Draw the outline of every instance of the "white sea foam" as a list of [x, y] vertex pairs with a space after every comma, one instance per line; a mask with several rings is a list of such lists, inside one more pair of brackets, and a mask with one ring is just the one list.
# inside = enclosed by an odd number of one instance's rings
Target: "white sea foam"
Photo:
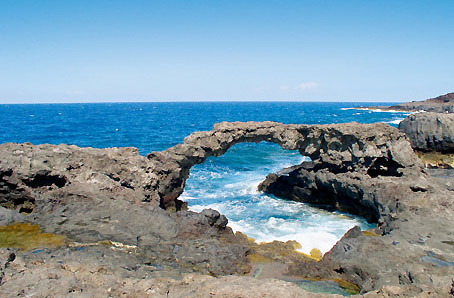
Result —
[[405, 119], [401, 118], [403, 119], [397, 119], [385, 122], [383, 123], [395, 124], [397, 125], [401, 123], [399, 122], [401, 122]]
[[181, 200], [186, 201], [191, 200], [195, 200], [198, 198], [194, 197], [193, 197], [183, 193], [179, 198]]
[[317, 248], [323, 253], [329, 251], [346, 231], [357, 224], [354, 220], [348, 223], [340, 223], [339, 220], [328, 220], [320, 221], [317, 225], [307, 226], [302, 226], [300, 222], [271, 217], [262, 223], [250, 222], [246, 220], [234, 221], [228, 222], [234, 231], [240, 231], [259, 242], [270, 242], [275, 240], [282, 241], [294, 240], [301, 244], [301, 248], [298, 251], [309, 254], [313, 248]]
[[[357, 219], [341, 217], [337, 214], [308, 206], [302, 203], [283, 200], [258, 192], [256, 186], [271, 172], [276, 172], [284, 168], [310, 160], [296, 152], [288, 152], [275, 147], [263, 147], [259, 144], [256, 152], [254, 147], [235, 148], [235, 155], [229, 157], [229, 152], [219, 159], [224, 162], [217, 164], [215, 159], [210, 160], [205, 164], [199, 165], [191, 169], [191, 176], [187, 182], [186, 189], [180, 198], [188, 202], [191, 210], [198, 212], [208, 208], [214, 209], [227, 216], [229, 220], [229, 226], [235, 231], [240, 231], [260, 242], [296, 240], [303, 247], [299, 250], [308, 254], [313, 248], [317, 248], [324, 252], [328, 251], [342, 236], [347, 230], [355, 225], [364, 225], [364, 221], [358, 221]], [[266, 160], [261, 158], [253, 159], [257, 156], [267, 156]], [[236, 166], [235, 163], [245, 162]], [[248, 169], [244, 172], [238, 169]], [[267, 150], [272, 150], [270, 154]]]
[[[381, 109], [377, 108], [359, 107], [352, 107], [350, 108], [342, 108], [339, 110], [357, 110], [373, 112], [382, 113], [406, 113], [407, 115], [415, 113], [419, 113], [426, 112], [423, 110], [416, 111], [398, 110]], [[359, 115], [359, 113], [358, 113], [354, 115]]]
[[383, 112], [396, 113], [400, 113], [404, 111], [394, 110], [390, 110], [374, 109], [366, 109], [373, 112], [377, 112], [381, 113]]

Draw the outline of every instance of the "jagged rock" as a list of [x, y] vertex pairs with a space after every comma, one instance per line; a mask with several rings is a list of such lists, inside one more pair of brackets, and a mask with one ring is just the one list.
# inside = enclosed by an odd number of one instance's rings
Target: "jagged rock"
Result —
[[[454, 211], [452, 207], [452, 192], [441, 182], [427, 175], [403, 133], [385, 124], [287, 125], [271, 122], [217, 123], [211, 131], [193, 133], [180, 144], [161, 152], [154, 152], [142, 157], [135, 148], [97, 149], [63, 145], [0, 144], [0, 206], [14, 210], [19, 220], [39, 224], [44, 232], [66, 235], [69, 245], [15, 253], [21, 257], [5, 271], [0, 293], [20, 293], [17, 284], [28, 294], [34, 294], [32, 285], [40, 284], [42, 273], [51, 276], [53, 286], [49, 291], [46, 282], [36, 293], [77, 293], [90, 290], [103, 296], [111, 284], [115, 295], [135, 295], [136, 280], [151, 280], [150, 289], [156, 286], [157, 278], [179, 279], [193, 272], [215, 275], [241, 274], [249, 271], [248, 246], [231, 231], [224, 216], [213, 210], [205, 210], [200, 213], [185, 211], [185, 204], [179, 200], [192, 166], [202, 162], [208, 157], [222, 155], [232, 146], [241, 142], [274, 142], [286, 149], [293, 149], [311, 158], [312, 162], [299, 165], [275, 175], [265, 188], [292, 199], [330, 204], [335, 208], [361, 214], [377, 224], [378, 237], [360, 233], [357, 229], [350, 232], [319, 262], [308, 262], [302, 266], [288, 266], [288, 274], [320, 278], [338, 278], [358, 284], [363, 292], [392, 286], [407, 287], [417, 290], [440, 289], [448, 293], [451, 285], [454, 255], [452, 251]], [[195, 281], [183, 286], [181, 295], [188, 296], [220, 291], [222, 281], [228, 287], [238, 283], [257, 288], [255, 282], [236, 277], [209, 281], [202, 285]], [[86, 281], [89, 286], [81, 286], [76, 272], [94, 272], [101, 282]], [[116, 283], [118, 279], [132, 281], [130, 287]], [[15, 273], [14, 266], [21, 267], [21, 260], [27, 265]], [[173, 288], [167, 285], [162, 294], [167, 295]], [[51, 275], [59, 266], [66, 271]], [[167, 280], [165, 284], [178, 286], [178, 282]]]
[[[425, 287], [432, 286], [446, 287], [448, 280], [446, 276], [447, 272], [454, 272], [454, 267], [438, 260], [454, 260], [454, 255], [448, 246], [443, 244], [443, 237], [454, 237], [454, 232], [451, 227], [454, 223], [452, 216], [454, 212], [451, 201], [454, 193], [446, 185], [445, 181], [439, 181], [414, 168], [395, 172], [394, 167], [365, 168], [360, 171], [346, 169], [333, 173], [330, 163], [325, 164], [321, 160], [297, 166], [277, 174], [270, 174], [258, 189], [286, 199], [311, 203], [323, 208], [328, 205], [335, 209], [361, 215], [370, 221], [378, 223], [375, 233], [361, 234], [357, 228], [350, 231], [332, 248], [312, 270], [293, 267], [290, 272], [295, 275], [317, 278], [323, 277], [342, 278], [359, 285], [364, 292], [391, 285], [401, 284], [405, 281], [410, 280], [408, 272], [410, 272], [412, 284], [418, 284], [413, 289], [417, 291]], [[443, 252], [434, 261], [437, 266], [422, 264], [421, 260], [427, 259], [427, 251]]]
[[156, 274], [143, 272], [143, 276], [130, 277], [121, 275], [118, 270], [112, 270], [102, 262], [102, 258], [90, 259], [91, 262], [74, 262], [48, 260], [47, 262], [27, 262], [9, 251], [0, 248], [0, 297], [7, 297], [142, 297], [172, 298], [191, 297], [280, 297], [284, 298], [303, 297], [318, 297], [322, 298], [341, 297], [337, 295], [317, 294], [307, 292], [299, 288], [294, 284], [274, 279], [262, 280], [241, 276], [225, 276], [216, 278], [211, 276], [198, 274], [187, 274], [180, 278], [160, 273]]
[[[97, 149], [63, 145], [49, 145], [13, 144], [0, 144], [0, 177], [4, 177], [0, 184], [3, 189], [0, 193], [0, 205], [16, 210], [2, 211], [2, 222], [25, 221], [40, 225], [45, 232], [61, 234], [67, 237], [69, 242], [87, 244], [110, 241], [124, 245], [137, 247], [136, 255], [130, 257], [138, 263], [147, 263], [150, 259], [161, 267], [184, 272], [196, 271], [218, 275], [244, 272], [247, 268], [246, 255], [248, 248], [237, 243], [230, 228], [226, 227], [226, 218], [215, 211], [208, 211], [202, 214], [186, 211], [171, 214], [159, 207], [159, 198], [154, 190], [157, 184], [154, 164], [144, 157], [139, 155], [136, 148], [121, 148]], [[177, 260], [175, 247], [182, 246], [187, 250], [196, 250], [203, 245], [208, 250], [201, 259], [186, 261], [183, 257]], [[16, 211], [24, 212], [24, 200], [20, 200], [21, 194], [27, 199], [28, 213], [20, 214]], [[72, 261], [73, 256], [69, 254], [64, 257]]]
[[430, 113], [419, 113], [410, 115], [399, 124], [399, 129], [407, 135], [410, 140], [411, 144], [414, 149], [427, 152], [428, 151], [436, 151], [444, 153], [454, 153], [454, 114]]
[[196, 164], [203, 163], [208, 156], [219, 156], [223, 154], [233, 145], [243, 142], [257, 142], [265, 141], [279, 144], [283, 149], [298, 150], [303, 155], [308, 156], [314, 161], [321, 161], [331, 172], [348, 171], [368, 172], [372, 175], [379, 174], [381, 171], [397, 175], [404, 171], [422, 166], [420, 160], [415, 156], [404, 135], [394, 128], [382, 123], [372, 124], [362, 124], [354, 123], [327, 125], [299, 125], [283, 124], [272, 122], [223, 122], [215, 125], [211, 131], [199, 132], [194, 133], [184, 139], [183, 143], [161, 152], [154, 152], [146, 156], [151, 161], [156, 162], [157, 188], [160, 198], [161, 207], [178, 209], [182, 204], [177, 198], [182, 192], [191, 167]]

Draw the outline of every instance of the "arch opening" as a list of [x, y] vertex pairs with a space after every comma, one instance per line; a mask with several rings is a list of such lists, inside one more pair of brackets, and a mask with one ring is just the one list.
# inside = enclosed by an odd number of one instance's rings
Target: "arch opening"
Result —
[[193, 166], [189, 178], [186, 182], [185, 190], [179, 199], [188, 203], [190, 210], [199, 212], [208, 208], [217, 210], [229, 219], [229, 225], [235, 231], [240, 231], [260, 242], [296, 240], [301, 244], [301, 252], [309, 253], [314, 247], [326, 253], [351, 227], [358, 225], [363, 229], [374, 227], [363, 218], [334, 210], [330, 211], [299, 202], [282, 199], [275, 196], [259, 192], [257, 187], [269, 173], [276, 172], [291, 166], [298, 165], [303, 161], [308, 159], [295, 150], [284, 150], [277, 144], [262, 142], [257, 144], [253, 143], [242, 143], [232, 146], [224, 155], [217, 157], [208, 157], [204, 163]]

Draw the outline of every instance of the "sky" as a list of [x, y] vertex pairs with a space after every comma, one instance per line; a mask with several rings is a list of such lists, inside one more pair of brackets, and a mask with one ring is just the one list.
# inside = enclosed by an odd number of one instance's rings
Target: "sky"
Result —
[[454, 91], [454, 1], [450, 0], [358, 0], [280, 1], [216, 0], [202, 1], [104, 0], [88, 1], [0, 0], [0, 103], [163, 101], [224, 101], [228, 100], [279, 101], [354, 101], [399, 102], [425, 99]]

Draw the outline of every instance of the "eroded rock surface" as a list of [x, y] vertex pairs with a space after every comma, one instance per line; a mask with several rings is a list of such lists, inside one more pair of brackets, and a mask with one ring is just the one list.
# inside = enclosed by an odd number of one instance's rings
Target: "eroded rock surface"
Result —
[[91, 262], [63, 261], [59, 258], [55, 260], [28, 262], [10, 251], [0, 248], [0, 296], [5, 297], [142, 297], [171, 298], [196, 297], [223, 297], [227, 298], [256, 297], [280, 297], [284, 298], [305, 297], [318, 297], [323, 298], [342, 297], [338, 295], [315, 294], [307, 292], [290, 283], [274, 279], [258, 280], [254, 278], [235, 276], [225, 276], [217, 278], [208, 275], [194, 274], [186, 274], [183, 278], [177, 279], [164, 275], [149, 273], [142, 276], [126, 276], [117, 270], [111, 271], [104, 263], [101, 258], [91, 258]]
[[[23, 285], [24, 293], [32, 291], [24, 286], [46, 273], [57, 286], [50, 293], [104, 293], [110, 286], [114, 296], [147, 292], [157, 287], [166, 296], [173, 286], [183, 296], [207, 296], [214, 291], [222, 297], [223, 293], [238, 284], [244, 289], [268, 289], [261, 281], [239, 277], [215, 279], [204, 276], [191, 279], [188, 274], [206, 274], [218, 276], [247, 273], [250, 269], [248, 254], [253, 253], [242, 237], [235, 236], [227, 225], [226, 217], [211, 209], [198, 213], [185, 211], [185, 204], [178, 199], [192, 166], [203, 162], [207, 157], [223, 155], [232, 145], [242, 142], [274, 142], [286, 149], [298, 150], [313, 160], [269, 177], [262, 185], [264, 190], [289, 199], [328, 204], [338, 209], [360, 214], [378, 224], [376, 237], [353, 229], [319, 262], [283, 262], [289, 275], [347, 280], [360, 286], [363, 292], [374, 290], [370, 295], [392, 292], [401, 293], [429, 293], [448, 294], [452, 284], [454, 253], [452, 191], [442, 182], [425, 174], [421, 164], [403, 133], [385, 124], [287, 125], [271, 122], [217, 123], [211, 131], [193, 133], [180, 144], [161, 152], [154, 152], [142, 157], [135, 148], [97, 149], [63, 145], [2, 144], [0, 148], [0, 217], [1, 223], [26, 222], [40, 225], [44, 232], [67, 236], [67, 246], [14, 253], [18, 260], [9, 260], [11, 253], [6, 257], [1, 274], [0, 293], [21, 293], [16, 285]], [[278, 296], [294, 297], [308, 294], [274, 280], [275, 286], [286, 288]], [[77, 276], [78, 272], [95, 272], [96, 280], [87, 277]], [[82, 288], [73, 281], [88, 278]], [[158, 278], [164, 278], [166, 287], [157, 286]], [[14, 262], [23, 269], [12, 271]], [[37, 295], [44, 294], [47, 288], [43, 286]], [[128, 281], [119, 285], [118, 278]]]
[[366, 169], [370, 175], [377, 175], [382, 172], [400, 176], [405, 171], [422, 166], [420, 160], [415, 156], [404, 135], [397, 130], [385, 124], [363, 124], [353, 123], [329, 125], [287, 125], [271, 122], [225, 122], [214, 125], [213, 131], [204, 131], [194, 133], [184, 139], [183, 143], [170, 148], [164, 151], [151, 153], [146, 157], [161, 164], [156, 165], [158, 180], [158, 192], [161, 199], [161, 206], [167, 208], [178, 207], [179, 203], [176, 199], [182, 192], [191, 167], [196, 164], [203, 163], [208, 156], [219, 156], [223, 154], [233, 145], [243, 142], [257, 142], [265, 141], [279, 144], [283, 149], [298, 150], [302, 155], [310, 157], [314, 161], [320, 161], [330, 172], [349, 171], [362, 171]]
[[403, 131], [409, 138], [412, 146], [414, 149], [426, 152], [431, 151], [435, 151], [445, 153], [454, 153], [454, 114], [436, 113], [431, 113], [419, 113], [410, 115], [399, 124], [399, 130]]
[[[454, 238], [454, 225], [452, 201], [454, 193], [446, 182], [426, 174], [417, 160], [413, 164], [401, 162], [392, 158], [395, 148], [405, 148], [400, 152], [407, 152], [409, 160], [415, 156], [409, 148], [408, 142], [400, 143], [401, 139], [396, 137], [386, 140], [388, 153], [381, 152], [372, 162], [359, 162], [358, 168], [345, 161], [337, 163], [325, 158], [317, 158], [270, 175], [259, 185], [259, 189], [285, 199], [310, 203], [325, 208], [335, 209], [360, 215], [377, 224], [375, 232], [362, 233], [358, 228], [351, 230], [311, 270], [302, 266], [291, 266], [289, 270], [291, 274], [315, 278], [327, 277], [342, 278], [359, 285], [364, 292], [391, 285], [411, 285], [413, 294], [422, 292], [425, 287], [438, 287], [447, 289], [454, 269], [452, 263], [454, 256], [450, 240], [442, 240]], [[375, 138], [362, 131], [361, 136], [380, 145], [380, 137]]]
[[[132, 262], [139, 264], [151, 263], [160, 268], [177, 269], [182, 272], [203, 272], [217, 275], [221, 274], [241, 273], [247, 270], [246, 257], [247, 248], [235, 243], [232, 231], [226, 226], [227, 220], [216, 211], [207, 210], [199, 214], [187, 210], [176, 213], [168, 212], [159, 207], [159, 199], [154, 197], [153, 189], [157, 179], [153, 165], [147, 158], [140, 156], [136, 148], [97, 149], [63, 145], [2, 144], [0, 148], [1, 155], [0, 164], [1, 188], [0, 205], [9, 209], [9, 213], [2, 211], [0, 218], [5, 225], [20, 220], [40, 225], [45, 232], [65, 235], [69, 241], [83, 244], [110, 241], [137, 248]], [[24, 211], [28, 212], [11, 214], [11, 210]]]

